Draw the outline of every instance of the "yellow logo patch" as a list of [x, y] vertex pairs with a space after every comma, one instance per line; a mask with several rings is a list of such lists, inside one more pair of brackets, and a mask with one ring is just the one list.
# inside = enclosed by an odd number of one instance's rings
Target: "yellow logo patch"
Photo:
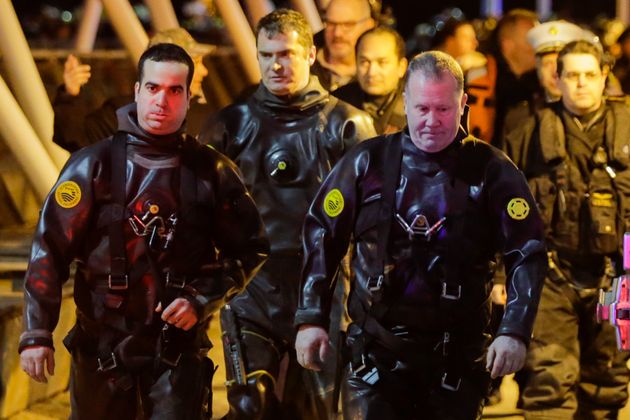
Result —
[[67, 181], [62, 183], [56, 188], [55, 193], [55, 199], [58, 204], [62, 207], [67, 209], [75, 207], [79, 202], [81, 198], [81, 192], [80, 188], [78, 184], [72, 181]]
[[507, 208], [507, 212], [510, 217], [515, 220], [521, 220], [525, 219], [528, 215], [530, 211], [529, 205], [525, 199], [521, 198], [514, 198], [509, 201]]
[[601, 193], [593, 192], [591, 198], [593, 206], [602, 207], [606, 207], [611, 208], [615, 206], [613, 195], [609, 193]]
[[326, 214], [330, 217], [335, 217], [339, 215], [343, 211], [344, 205], [344, 199], [342, 193], [337, 189], [333, 189], [325, 196], [324, 201], [323, 207]]

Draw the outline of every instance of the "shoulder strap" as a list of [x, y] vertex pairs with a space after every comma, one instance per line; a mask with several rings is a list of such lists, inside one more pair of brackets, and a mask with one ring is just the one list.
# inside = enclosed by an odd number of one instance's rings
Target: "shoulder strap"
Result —
[[112, 201], [111, 211], [112, 215], [111, 222], [108, 226], [109, 236], [110, 264], [109, 288], [113, 290], [122, 290], [127, 289], [128, 285], [125, 242], [123, 229], [125, 208], [126, 190], [126, 133], [119, 131], [113, 135], [111, 150], [111, 184], [110, 186]]

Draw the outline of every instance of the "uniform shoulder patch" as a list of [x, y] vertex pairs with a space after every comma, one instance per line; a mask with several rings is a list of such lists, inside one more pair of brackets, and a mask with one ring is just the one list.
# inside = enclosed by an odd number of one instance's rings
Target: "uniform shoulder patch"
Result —
[[530, 208], [528, 202], [523, 198], [518, 197], [512, 199], [508, 202], [507, 209], [508, 216], [515, 220], [522, 220], [526, 218], [530, 212]]
[[334, 189], [327, 193], [324, 199], [323, 208], [326, 214], [330, 217], [335, 217], [339, 215], [343, 211], [344, 205], [344, 199], [342, 194], [339, 189]]
[[62, 207], [67, 209], [75, 207], [79, 203], [81, 199], [81, 190], [78, 184], [72, 181], [65, 181], [58, 186], [55, 191], [55, 199], [57, 203]]

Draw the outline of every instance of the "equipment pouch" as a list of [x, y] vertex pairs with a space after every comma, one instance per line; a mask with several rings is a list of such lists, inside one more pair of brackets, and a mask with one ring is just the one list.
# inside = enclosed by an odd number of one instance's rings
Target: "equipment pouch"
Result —
[[584, 211], [583, 236], [588, 251], [595, 254], [609, 254], [617, 251], [619, 242], [619, 236], [617, 230], [617, 202], [613, 188], [597, 187], [591, 185], [590, 190], [585, 199], [583, 210]]

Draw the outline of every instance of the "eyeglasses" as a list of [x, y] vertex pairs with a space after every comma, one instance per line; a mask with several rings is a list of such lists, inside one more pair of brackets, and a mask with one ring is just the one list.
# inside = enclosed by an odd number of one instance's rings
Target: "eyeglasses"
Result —
[[585, 80], [589, 82], [596, 81], [602, 76], [602, 72], [590, 71], [588, 72], [563, 72], [561, 78], [573, 82], [578, 82], [581, 76], [584, 76]]
[[371, 18], [369, 16], [365, 18], [357, 21], [335, 22], [329, 20], [325, 20], [324, 23], [325, 28], [335, 29], [333, 28], [338, 27], [344, 31], [348, 31], [352, 29], [357, 25], [366, 21]]

